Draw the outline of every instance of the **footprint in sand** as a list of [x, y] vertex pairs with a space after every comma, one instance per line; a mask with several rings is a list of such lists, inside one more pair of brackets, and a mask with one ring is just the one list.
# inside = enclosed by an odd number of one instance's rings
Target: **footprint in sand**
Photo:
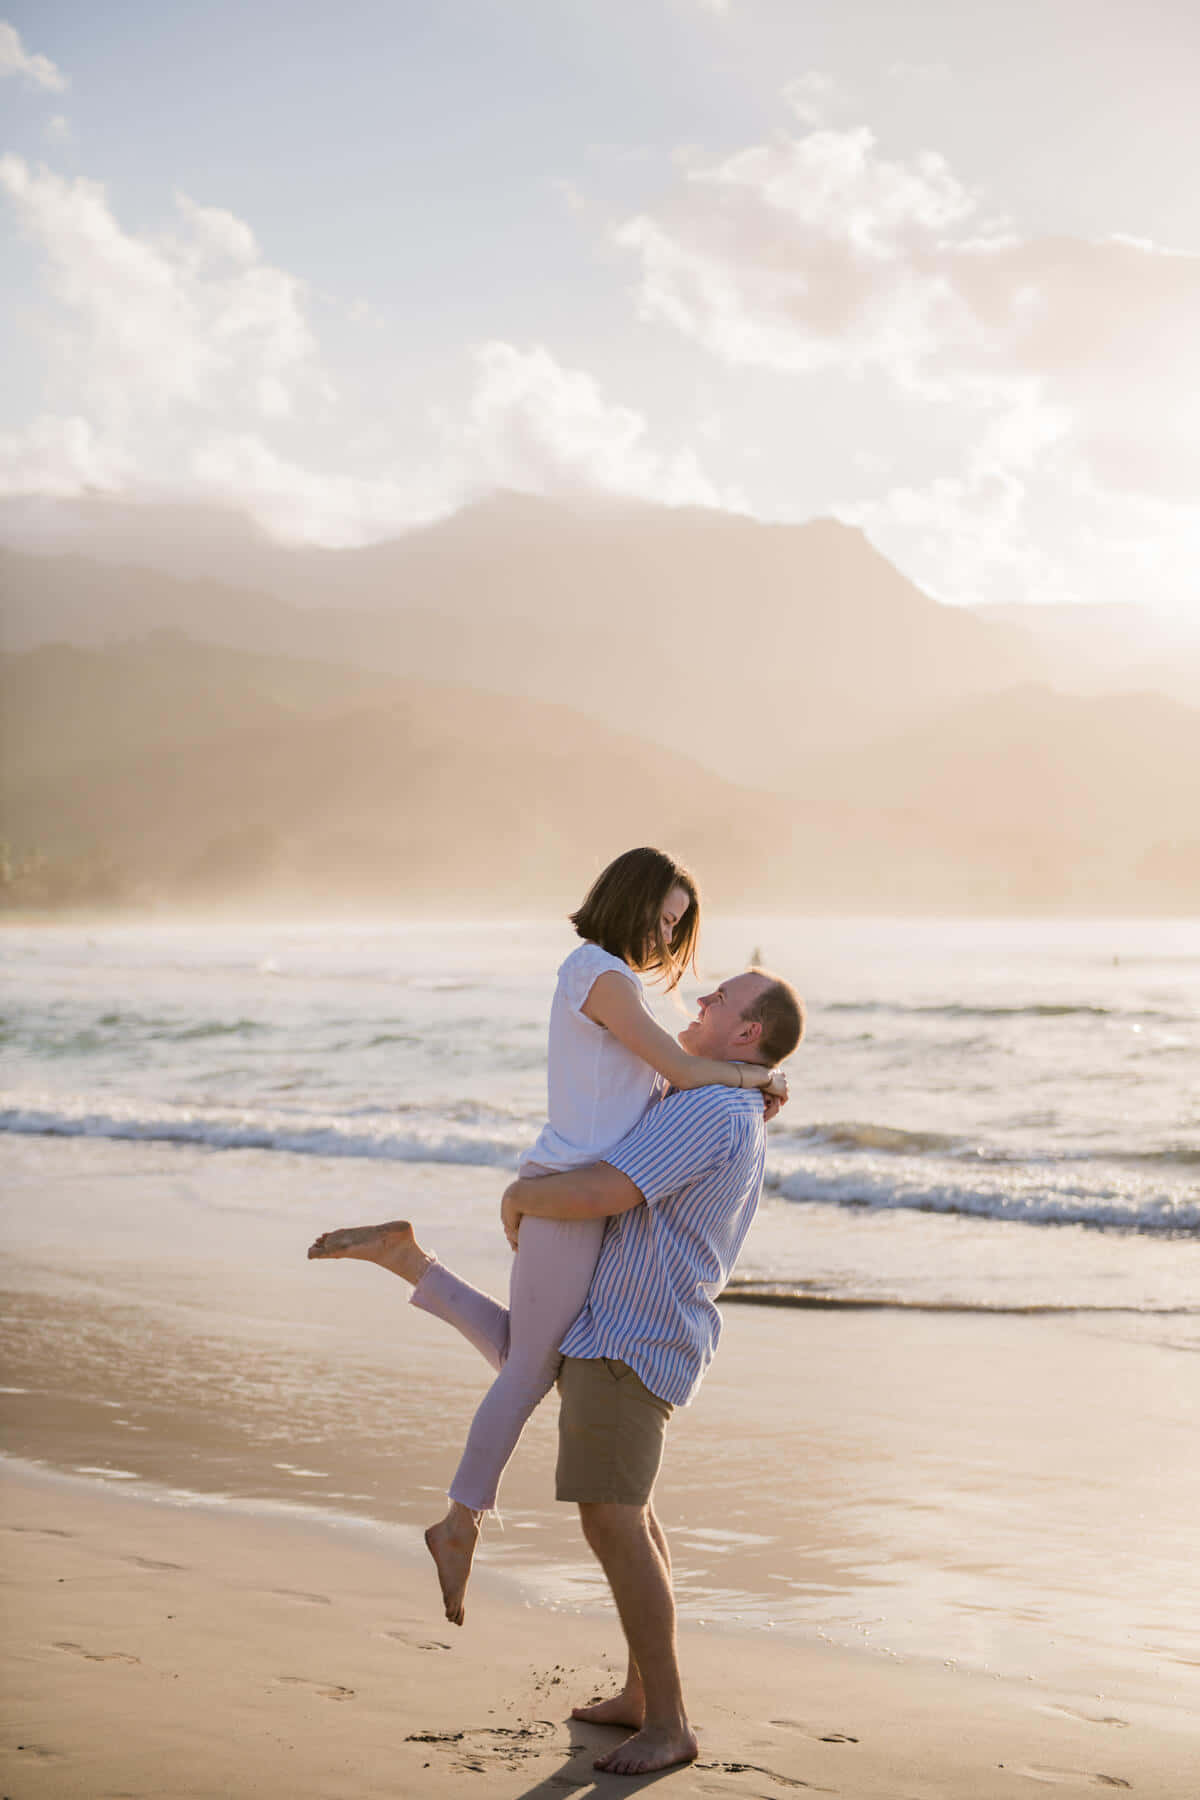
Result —
[[115, 1661], [127, 1664], [140, 1664], [140, 1658], [128, 1653], [116, 1652], [94, 1652], [72, 1641], [56, 1641], [52, 1647], [67, 1653], [74, 1654], [93, 1661]]
[[430, 1640], [400, 1629], [386, 1629], [376, 1634], [384, 1638], [403, 1643], [423, 1651], [441, 1650], [446, 1651], [451, 1648], [451, 1644], [438, 1640]]
[[1132, 1784], [1122, 1778], [1097, 1772], [1038, 1766], [1007, 1765], [1009, 1772], [1049, 1785], [1084, 1784], [1113, 1789], [1130, 1789]]
[[28, 1756], [32, 1756], [41, 1760], [50, 1760], [57, 1759], [66, 1754], [44, 1746], [28, 1743], [16, 1745], [16, 1750]]
[[[738, 1775], [754, 1773], [782, 1787], [792, 1789], [803, 1789], [815, 1794], [836, 1794], [838, 1790], [829, 1789], [801, 1779], [783, 1775], [765, 1767], [738, 1761], [729, 1761], [714, 1763], [704, 1763], [698, 1762], [694, 1765], [697, 1771], [717, 1772]], [[702, 1791], [727, 1795], [730, 1791], [724, 1784], [700, 1783]]]
[[544, 1754], [547, 1740], [555, 1734], [557, 1727], [550, 1721], [536, 1720], [519, 1727], [481, 1727], [442, 1732], [429, 1731], [407, 1734], [405, 1742], [439, 1747], [455, 1754], [459, 1759], [452, 1765], [459, 1771], [485, 1772], [490, 1763], [493, 1767], [498, 1763], [514, 1769], [533, 1756]]
[[278, 1597], [315, 1605], [332, 1605], [331, 1599], [323, 1594], [299, 1590], [283, 1589], [259, 1590]]
[[1065, 1705], [1050, 1703], [1037, 1706], [1036, 1710], [1048, 1715], [1066, 1717], [1079, 1721], [1101, 1725], [1128, 1728], [1129, 1721], [1115, 1715], [1096, 1715], [1077, 1710]]
[[147, 1570], [156, 1571], [181, 1571], [186, 1566], [170, 1561], [152, 1559], [137, 1555], [122, 1558], [128, 1563]]
[[76, 1535], [70, 1531], [54, 1528], [38, 1527], [16, 1524], [6, 1524], [3, 1529], [14, 1532], [60, 1538], [69, 1538]]
[[310, 1688], [319, 1696], [332, 1701], [343, 1701], [355, 1696], [355, 1690], [338, 1684], [325, 1684], [305, 1678], [286, 1675], [281, 1675], [275, 1678], [280, 1685], [297, 1685]]
[[857, 1744], [860, 1740], [852, 1735], [839, 1732], [823, 1732], [800, 1721], [779, 1718], [769, 1720], [768, 1724], [772, 1727], [799, 1732], [817, 1742]]

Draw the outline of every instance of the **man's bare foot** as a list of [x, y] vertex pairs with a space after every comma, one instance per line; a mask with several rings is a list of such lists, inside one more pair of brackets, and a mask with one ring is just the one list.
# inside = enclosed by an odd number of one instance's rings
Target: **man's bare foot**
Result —
[[436, 1565], [443, 1598], [446, 1619], [460, 1626], [464, 1623], [465, 1612], [464, 1601], [479, 1533], [481, 1515], [452, 1500], [448, 1514], [425, 1532], [425, 1540]]
[[373, 1262], [388, 1269], [415, 1285], [434, 1260], [417, 1245], [411, 1225], [406, 1221], [393, 1221], [365, 1227], [332, 1230], [319, 1235], [306, 1253], [309, 1259], [351, 1258]]
[[645, 1713], [644, 1694], [640, 1687], [632, 1688], [627, 1685], [620, 1693], [602, 1701], [572, 1708], [571, 1717], [589, 1723], [618, 1726], [637, 1731], [643, 1726]]
[[699, 1753], [698, 1741], [687, 1723], [674, 1729], [644, 1727], [608, 1754], [595, 1759], [594, 1768], [607, 1772], [626, 1775], [636, 1775], [669, 1768], [694, 1761]]

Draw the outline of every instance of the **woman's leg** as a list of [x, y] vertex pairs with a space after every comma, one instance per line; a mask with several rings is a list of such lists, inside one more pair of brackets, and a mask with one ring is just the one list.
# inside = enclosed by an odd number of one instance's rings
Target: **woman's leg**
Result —
[[585, 1302], [606, 1221], [550, 1221], [527, 1216], [522, 1219], [512, 1281], [507, 1359], [476, 1412], [450, 1492], [451, 1505], [446, 1517], [426, 1531], [426, 1541], [437, 1566], [447, 1619], [462, 1624], [463, 1604], [481, 1518], [495, 1503], [499, 1480], [515, 1448], [528, 1417], [553, 1384], [561, 1359], [559, 1343]]
[[309, 1259], [349, 1258], [373, 1262], [406, 1280], [415, 1289], [409, 1302], [455, 1326], [495, 1369], [501, 1368], [508, 1351], [508, 1312], [500, 1304], [451, 1273], [418, 1245], [408, 1221], [391, 1221], [381, 1225], [333, 1230], [320, 1235], [308, 1250]]
[[508, 1354], [497, 1377], [476, 1412], [461, 1461], [450, 1488], [450, 1497], [474, 1511], [485, 1511], [494, 1506], [500, 1477], [514, 1450], [529, 1415], [554, 1383], [561, 1359], [559, 1344], [586, 1300], [603, 1233], [605, 1220], [560, 1221], [526, 1217], [522, 1221], [510, 1295]]
[[434, 1259], [410, 1295], [410, 1304], [452, 1325], [481, 1353], [494, 1369], [501, 1370], [509, 1353], [510, 1311], [490, 1297], [455, 1275]]

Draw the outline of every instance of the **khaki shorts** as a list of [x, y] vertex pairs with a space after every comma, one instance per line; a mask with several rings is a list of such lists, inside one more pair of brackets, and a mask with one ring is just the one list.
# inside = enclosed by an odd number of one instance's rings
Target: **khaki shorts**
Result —
[[666, 1424], [674, 1408], [651, 1392], [627, 1363], [611, 1358], [586, 1359], [564, 1357], [557, 1383], [560, 1391], [559, 1444], [555, 1491], [559, 1501], [643, 1505], [649, 1500], [662, 1460]]

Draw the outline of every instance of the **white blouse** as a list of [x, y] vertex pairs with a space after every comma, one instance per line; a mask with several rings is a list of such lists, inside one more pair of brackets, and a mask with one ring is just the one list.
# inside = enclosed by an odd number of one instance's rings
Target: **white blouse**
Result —
[[651, 1066], [619, 1043], [608, 1030], [586, 1017], [582, 1010], [597, 976], [613, 970], [631, 982], [648, 1014], [641, 979], [626, 963], [591, 942], [583, 942], [560, 966], [550, 1013], [548, 1048], [548, 1121], [536, 1141], [521, 1159], [521, 1171], [535, 1164], [546, 1170], [563, 1170], [600, 1160], [640, 1121], [657, 1089], [667, 1085]]

